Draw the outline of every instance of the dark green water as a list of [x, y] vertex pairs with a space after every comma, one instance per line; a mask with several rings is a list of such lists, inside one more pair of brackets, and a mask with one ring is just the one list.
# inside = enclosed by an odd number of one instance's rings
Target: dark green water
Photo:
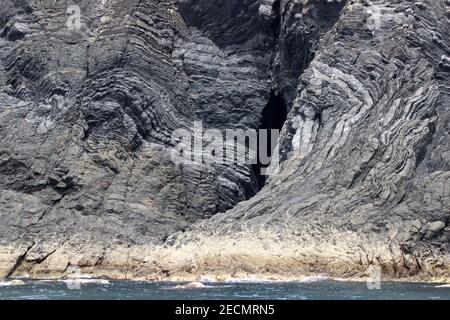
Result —
[[441, 288], [433, 284], [389, 283], [383, 283], [380, 290], [368, 290], [366, 283], [354, 283], [326, 281], [303, 283], [296, 282], [282, 283], [204, 283], [205, 287], [189, 289], [178, 283], [153, 282], [112, 281], [108, 283], [87, 283], [71, 285], [63, 282], [26, 281], [24, 285], [10, 285], [0, 282], [0, 299], [43, 299], [47, 300], [56, 299], [129, 299], [138, 300], [193, 299], [198, 300], [233, 299], [262, 300], [266, 299], [293, 300], [333, 300], [337, 299], [358, 300], [380, 300], [389, 299], [398, 300], [409, 299], [420, 300], [424, 299], [433, 300], [450, 300], [450, 288]]

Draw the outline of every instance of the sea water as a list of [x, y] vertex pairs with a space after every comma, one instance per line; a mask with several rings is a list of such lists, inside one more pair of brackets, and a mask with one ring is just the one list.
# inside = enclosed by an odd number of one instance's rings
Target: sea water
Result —
[[356, 283], [324, 280], [300, 282], [248, 282], [206, 283], [143, 282], [135, 281], [98, 281], [94, 280], [65, 282], [51, 281], [32, 281], [24, 280], [24, 282], [0, 282], [0, 299], [22, 299], [31, 300], [74, 299], [78, 300], [113, 299], [138, 300], [226, 300], [230, 299], [263, 300], [267, 299], [284, 300], [335, 300], [339, 299], [354, 300], [404, 300], [408, 299], [419, 300], [450, 300], [450, 287], [436, 284], [404, 283], [394, 283], [386, 282], [381, 284], [381, 289], [369, 289], [366, 283]]

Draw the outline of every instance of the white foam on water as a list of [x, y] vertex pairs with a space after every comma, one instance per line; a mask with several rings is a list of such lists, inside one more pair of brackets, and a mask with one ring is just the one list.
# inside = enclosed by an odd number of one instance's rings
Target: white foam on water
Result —
[[224, 281], [227, 283], [272, 283], [285, 282], [287, 281], [280, 280], [276, 280], [265, 278], [261, 278], [254, 276], [249, 276], [251, 277], [237, 278], [231, 278]]
[[201, 278], [200, 276], [199, 282], [206, 283], [214, 283], [218, 282], [217, 279], [211, 278], [213, 277], [206, 276], [202, 276]]
[[330, 278], [326, 276], [322, 275], [316, 275], [318, 276], [313, 276], [307, 277], [298, 282], [303, 283], [312, 283], [323, 282], [329, 280], [330, 280]]
[[329, 277], [322, 275], [315, 275], [317, 276], [312, 276], [306, 277], [302, 279], [291, 280], [283, 279], [275, 279], [261, 278], [254, 276], [252, 276], [244, 278], [231, 278], [226, 280], [225, 282], [228, 283], [314, 283], [321, 282], [329, 280], [334, 280]]
[[206, 285], [201, 282], [193, 282], [186, 284], [182, 285], [178, 285], [174, 287], [167, 289], [179, 289], [183, 290], [188, 289], [200, 289], [211, 288], [211, 287]]
[[18, 286], [25, 285], [25, 284], [26, 283], [21, 280], [11, 280], [13, 281], [1, 282], [0, 283], [0, 287], [14, 286]]
[[103, 279], [93, 279], [79, 278], [81, 279], [74, 278], [70, 278], [72, 279], [59, 280], [62, 282], [70, 284], [93, 284], [106, 285], [110, 285], [110, 281]]

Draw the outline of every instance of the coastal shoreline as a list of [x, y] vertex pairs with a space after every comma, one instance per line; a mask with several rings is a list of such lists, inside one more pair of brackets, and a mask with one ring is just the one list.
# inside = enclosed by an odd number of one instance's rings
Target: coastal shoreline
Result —
[[[336, 278], [324, 276], [308, 276], [293, 278], [275, 278], [260, 277], [256, 276], [251, 278], [227, 278], [219, 277], [215, 278], [207, 277], [193, 278], [187, 277], [163, 278], [159, 279], [141, 278], [138, 277], [134, 278], [110, 277], [97, 276], [94, 274], [88, 274], [81, 277], [67, 277], [66, 275], [59, 277], [40, 277], [35, 275], [31, 277], [27, 275], [19, 275], [6, 279], [0, 279], [0, 283], [4, 284], [9, 283], [12, 285], [23, 285], [26, 281], [47, 282], [64, 282], [75, 283], [79, 281], [82, 284], [109, 284], [109, 282], [125, 281], [138, 282], [161, 283], [186, 284], [195, 284], [199, 283], [204, 284], [252, 284], [256, 283], [260, 284], [289, 283], [297, 283], [302, 284], [326, 282], [359, 283], [370, 283], [372, 279], [366, 278]], [[423, 284], [434, 284], [441, 288], [450, 288], [450, 284], [448, 280], [444, 281], [437, 279], [431, 279], [412, 277], [414, 278], [392, 278], [382, 279], [382, 283], [400, 283]]]
[[80, 257], [75, 255], [54, 255], [50, 260], [40, 264], [32, 261], [25, 261], [11, 273], [11, 259], [9, 264], [4, 263], [4, 255], [0, 265], [1, 279], [54, 280], [81, 279], [95, 279], [162, 282], [216, 282], [220, 283], [233, 282], [302, 282], [331, 281], [354, 282], [396, 282], [450, 284], [450, 268], [446, 267], [438, 269], [426, 269], [420, 270], [413, 274], [408, 274], [405, 269], [402, 274], [396, 274], [389, 270], [393, 266], [385, 265], [379, 266], [382, 275], [378, 280], [368, 269], [354, 262], [344, 261], [338, 258], [323, 257], [319, 259], [310, 257], [302, 261], [295, 257], [285, 257], [275, 260], [271, 257], [251, 256], [211, 256], [200, 258], [196, 261], [166, 261], [166, 264], [161, 264], [152, 259], [151, 263], [147, 260], [138, 260], [123, 252], [121, 257], [128, 257], [128, 264], [121, 259], [113, 260], [109, 256], [102, 262], [90, 261], [81, 261]]
[[0, 278], [11, 278], [24, 277], [34, 279], [55, 280], [87, 277], [120, 280], [196, 282], [205, 279], [222, 282], [238, 279], [250, 279], [254, 281], [303, 281], [317, 277], [354, 282], [373, 281], [432, 283], [446, 284], [450, 283], [450, 256], [430, 246], [418, 247], [418, 251], [408, 252], [401, 250], [404, 242], [400, 237], [369, 238], [360, 233], [342, 230], [324, 230], [316, 237], [314, 231], [303, 232], [301, 237], [295, 235], [287, 229], [283, 231], [273, 228], [269, 230], [245, 230], [241, 232], [212, 234], [202, 230], [192, 230], [180, 235], [164, 244], [126, 246], [116, 245], [111, 241], [104, 241], [80, 237], [74, 237], [59, 244], [43, 242], [23, 242], [8, 246], [0, 246]]

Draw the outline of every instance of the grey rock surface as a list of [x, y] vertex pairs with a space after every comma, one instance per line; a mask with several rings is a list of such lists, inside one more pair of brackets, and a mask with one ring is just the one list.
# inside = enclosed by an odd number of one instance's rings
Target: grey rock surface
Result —
[[[60, 0], [0, 0], [0, 239], [0, 275], [63, 276], [69, 266], [77, 266], [90, 273], [115, 277], [177, 278], [210, 274], [235, 276], [252, 274], [291, 278], [310, 273], [352, 278], [365, 276], [370, 265], [381, 266], [387, 277], [417, 277], [423, 280], [450, 279], [450, 107], [449, 103], [450, 41], [450, 2], [442, 0], [347, 0], [195, 0], [161, 1], [86, 0], [75, 2]], [[176, 165], [170, 157], [176, 143], [171, 134], [180, 127], [191, 131], [194, 121], [202, 121], [205, 129], [257, 129], [281, 112], [286, 114], [279, 143], [280, 168], [264, 182], [252, 166], [231, 164], [211, 165]], [[72, 4], [80, 8], [81, 28], [73, 30], [66, 24], [73, 16]], [[276, 110], [267, 117], [268, 107]]]

